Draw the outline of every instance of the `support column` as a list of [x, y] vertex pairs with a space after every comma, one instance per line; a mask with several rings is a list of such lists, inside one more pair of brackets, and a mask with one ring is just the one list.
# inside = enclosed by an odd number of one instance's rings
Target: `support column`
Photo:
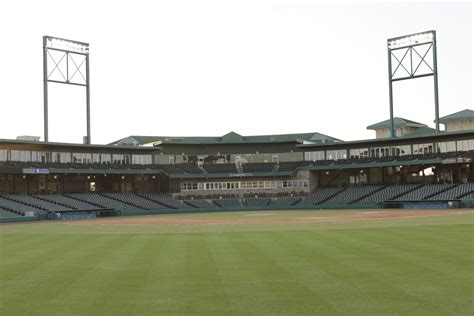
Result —
[[48, 132], [48, 84], [47, 63], [47, 41], [46, 37], [43, 37], [43, 72], [44, 104], [44, 142], [48, 142], [49, 141]]

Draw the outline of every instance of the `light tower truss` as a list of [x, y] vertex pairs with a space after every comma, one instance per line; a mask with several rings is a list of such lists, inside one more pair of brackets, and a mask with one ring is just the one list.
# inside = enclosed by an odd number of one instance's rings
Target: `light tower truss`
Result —
[[89, 66], [89, 44], [87, 43], [49, 36], [43, 36], [43, 70], [44, 92], [44, 138], [45, 142], [49, 142], [48, 131], [48, 83], [56, 83], [77, 86], [81, 86], [86, 88], [86, 104], [87, 126], [87, 135], [84, 139], [84, 143], [91, 144], [90, 121], [90, 89]]
[[420, 78], [430, 76], [434, 77], [435, 122], [436, 124], [436, 131], [440, 132], [439, 123], [439, 108], [438, 85], [437, 59], [436, 40], [436, 31], [431, 30], [429, 31], [393, 38], [387, 40], [388, 58], [389, 87], [390, 109], [391, 137], [396, 137], [395, 133], [393, 109], [393, 82], [404, 80]]

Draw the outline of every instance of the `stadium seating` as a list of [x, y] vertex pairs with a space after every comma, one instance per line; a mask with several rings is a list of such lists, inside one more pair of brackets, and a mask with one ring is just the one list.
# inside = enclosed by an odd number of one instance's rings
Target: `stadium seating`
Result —
[[181, 201], [177, 200], [166, 194], [156, 193], [139, 193], [141, 194], [136, 194], [138, 195], [145, 198], [163, 205], [166, 207], [174, 209], [184, 208], [188, 208], [190, 206], [185, 204]]
[[280, 162], [278, 165], [277, 171], [293, 171], [297, 169], [298, 167], [307, 166], [311, 164], [311, 162], [307, 161], [296, 161], [294, 162]]
[[220, 207], [242, 207], [242, 206], [239, 199], [235, 198], [224, 198], [222, 199], [216, 199], [215, 198], [214, 203]]
[[121, 202], [136, 206], [142, 209], [156, 209], [167, 208], [166, 206], [157, 202], [145, 198], [135, 194], [125, 193], [103, 193], [102, 195]]
[[183, 174], [186, 172], [172, 164], [157, 164], [159, 165], [155, 165], [155, 167], [160, 169], [163, 170], [169, 174]]
[[203, 170], [201, 169], [193, 163], [182, 163], [180, 164], [176, 164], [175, 166], [180, 169], [186, 173], [191, 174], [202, 174], [203, 172]]
[[208, 173], [237, 173], [237, 170], [235, 164], [229, 163], [220, 164], [216, 163], [217, 164], [204, 164], [203, 167]]
[[448, 184], [429, 184], [421, 187], [413, 191], [411, 191], [395, 199], [395, 200], [400, 201], [421, 200], [426, 199], [430, 197], [440, 193], [441, 192], [449, 189], [455, 186], [456, 185]]
[[247, 198], [246, 200], [246, 204], [248, 207], [261, 206], [265, 206], [269, 205], [271, 200], [270, 198], [259, 197], [255, 198]]
[[7, 196], [0, 196], [0, 207], [3, 209], [14, 212], [20, 215], [25, 215], [25, 212], [42, 212], [47, 210], [25, 203], [22, 203], [17, 201], [10, 198], [11, 195]]
[[97, 210], [101, 209], [101, 207], [82, 201], [66, 196], [57, 194], [52, 194], [48, 195], [39, 195], [35, 196], [36, 198], [67, 206], [75, 210]]
[[388, 200], [392, 200], [421, 186], [417, 184], [405, 184], [401, 185], [391, 185], [386, 187], [381, 190], [375, 192], [356, 202], [359, 204], [372, 204], [381, 203]]
[[190, 200], [184, 200], [183, 202], [187, 204], [192, 207], [197, 208], [217, 208], [218, 206], [211, 201], [206, 199], [194, 199]]
[[21, 215], [23, 214], [19, 214], [13, 211], [10, 211], [6, 209], [0, 208], [0, 217], [15, 217]]
[[353, 187], [347, 188], [347, 189], [323, 202], [326, 204], [350, 204], [355, 202], [383, 188], [383, 186], [377, 185], [366, 185], [368, 186]]
[[466, 195], [461, 198], [463, 200], [474, 200], [474, 191], [473, 193]]
[[140, 209], [140, 207], [136, 205], [121, 201], [108, 197], [95, 193], [69, 193], [64, 195], [66, 196], [80, 200], [84, 202], [99, 206], [106, 209], [125, 210]]
[[281, 206], [290, 206], [295, 205], [302, 200], [302, 197], [294, 196], [284, 196], [282, 197], [278, 197], [272, 200], [271, 201], [270, 205]]
[[345, 189], [342, 188], [321, 188], [317, 190], [312, 194], [302, 199], [299, 203], [299, 204], [308, 205], [316, 205], [322, 203], [331, 198], [339, 193]]
[[469, 195], [469, 193], [474, 192], [474, 183], [464, 183], [466, 184], [461, 184], [451, 188], [447, 190], [434, 195], [428, 198], [430, 200], [450, 200], [457, 199], [461, 198], [466, 195]]
[[275, 166], [275, 164], [273, 163], [244, 163], [246, 164], [242, 164], [243, 172], [246, 173], [265, 172], [271, 172], [274, 170]]
[[[102, 163], [50, 163], [32, 162], [6, 161], [0, 163], [0, 167], [9, 168], [46, 168], [92, 170], [105, 169], [121, 169], [145, 170], [149, 169], [156, 170], [161, 170], [169, 174], [203, 174], [204, 170], [210, 173], [239, 173], [234, 163], [226, 163], [222, 164], [216, 163], [205, 163], [202, 169], [192, 163], [166, 164], [146, 164]], [[438, 153], [416, 154], [399, 156], [367, 157], [353, 157], [345, 159], [331, 160], [303, 161], [284, 162], [274, 163], [246, 163], [242, 164], [243, 172], [248, 173], [285, 171], [293, 171], [300, 167], [309, 165], [320, 166], [374, 163], [404, 161], [413, 161], [418, 163], [423, 160], [458, 158], [462, 157], [469, 158], [474, 158], [474, 151], [461, 151], [445, 153]]]
[[16, 194], [14, 195], [9, 195], [8, 197], [9, 199], [17, 201], [17, 202], [33, 206], [39, 209], [51, 211], [55, 212], [58, 211], [68, 211], [73, 210], [73, 208], [68, 206], [45, 200], [37, 198], [36, 197], [23, 194]]
[[261, 196], [257, 197], [247, 193], [245, 198], [241, 199], [235, 195], [223, 196], [210, 195], [205, 198], [196, 196], [183, 196], [179, 200], [166, 193], [141, 193], [137, 194], [116, 192], [110, 193], [72, 193], [45, 195], [6, 194], [0, 195], [0, 217], [22, 215], [30, 211], [38, 213], [53, 212], [67, 212], [113, 210], [139, 210], [199, 208], [203, 209], [220, 208], [228, 208], [303, 205], [301, 206], [322, 205], [378, 204], [388, 201], [404, 201], [416, 203], [420, 201], [445, 201], [459, 199], [474, 200], [474, 182], [462, 184], [401, 184], [385, 186], [379, 185], [372, 185], [344, 188], [320, 188], [310, 195], [304, 196]]

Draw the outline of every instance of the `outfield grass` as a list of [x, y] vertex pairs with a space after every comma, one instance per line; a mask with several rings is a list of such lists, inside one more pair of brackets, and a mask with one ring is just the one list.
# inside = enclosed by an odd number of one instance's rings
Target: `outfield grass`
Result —
[[[0, 315], [99, 315], [142, 314], [263, 315], [333, 314], [454, 315], [472, 315], [474, 311], [473, 213], [439, 218], [398, 219], [368, 222], [311, 223], [209, 226], [100, 226], [89, 220], [90, 225], [73, 225], [63, 222], [26, 223], [0, 226], [0, 282], [1, 286]], [[215, 213], [217, 214], [167, 215], [171, 218], [210, 218], [247, 216], [242, 213]], [[277, 212], [275, 216], [319, 216], [328, 212]]]

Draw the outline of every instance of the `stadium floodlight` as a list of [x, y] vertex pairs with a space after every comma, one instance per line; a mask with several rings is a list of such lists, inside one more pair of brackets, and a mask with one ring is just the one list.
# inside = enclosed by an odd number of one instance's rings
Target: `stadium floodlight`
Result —
[[54, 37], [46, 36], [46, 44], [48, 48], [68, 51], [78, 53], [82, 53], [84, 54], [88, 52], [89, 48], [89, 44], [81, 42], [63, 39]]
[[391, 137], [395, 137], [395, 133], [393, 109], [393, 82], [404, 80], [420, 78], [429, 76], [433, 76], [434, 80], [435, 119], [436, 127], [436, 131], [440, 132], [439, 123], [439, 109], [438, 86], [437, 58], [436, 41], [436, 31], [430, 30], [431, 31], [422, 32], [394, 38], [387, 39], [388, 61], [389, 86]]
[[433, 41], [434, 37], [433, 31], [428, 31], [430, 32], [425, 32], [419, 33], [412, 35], [395, 38], [389, 39], [388, 42], [388, 47], [393, 50], [394, 49], [421, 44], [420, 45], [427, 43], [431, 43]]
[[86, 88], [86, 105], [87, 127], [87, 135], [83, 141], [87, 144], [91, 144], [90, 121], [90, 89], [89, 66], [89, 44], [87, 43], [49, 36], [43, 36], [43, 70], [44, 92], [44, 139], [47, 143], [49, 139], [48, 134], [48, 83], [58, 83], [78, 86], [82, 86]]

